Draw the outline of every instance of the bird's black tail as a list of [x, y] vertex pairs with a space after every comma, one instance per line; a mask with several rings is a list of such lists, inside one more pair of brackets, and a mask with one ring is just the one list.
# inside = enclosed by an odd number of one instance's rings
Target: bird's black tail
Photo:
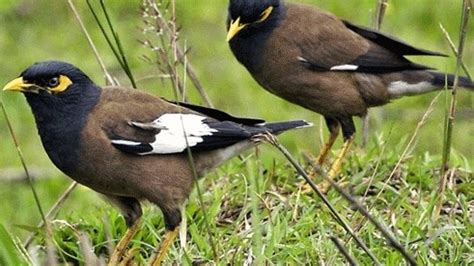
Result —
[[[433, 81], [433, 85], [441, 87], [443, 87], [446, 85], [449, 87], [453, 87], [455, 79], [455, 75], [451, 74], [447, 74], [439, 72], [433, 72], [435, 71], [431, 72], [430, 72], [434, 77]], [[460, 76], [459, 79], [459, 86], [465, 88], [472, 90], [474, 90], [474, 82], [469, 79], [468, 77], [464, 77]]]
[[267, 129], [270, 133], [277, 134], [281, 133], [287, 130], [293, 129], [297, 129], [302, 128], [311, 127], [313, 124], [304, 120], [297, 120], [293, 121], [283, 122], [267, 123], [262, 126]]

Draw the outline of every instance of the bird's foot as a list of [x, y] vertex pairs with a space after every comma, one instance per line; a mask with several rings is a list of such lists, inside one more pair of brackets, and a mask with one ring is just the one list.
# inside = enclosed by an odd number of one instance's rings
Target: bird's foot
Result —
[[[304, 154], [304, 156], [309, 165], [307, 172], [311, 180], [316, 183], [319, 190], [326, 191], [327, 189], [326, 187], [322, 186], [321, 176], [322, 166], [319, 164], [317, 164], [317, 160], [315, 160], [313, 156], [306, 154]], [[302, 181], [298, 186], [299, 190], [302, 194], [309, 194], [314, 191], [313, 187], [306, 181]]]
[[[305, 181], [300, 183], [299, 188], [302, 194], [309, 194], [315, 191], [313, 188], [310, 184]], [[326, 194], [329, 190], [331, 186], [331, 184], [327, 181], [323, 180], [317, 184], [316, 185], [320, 192], [324, 194]], [[314, 168], [309, 171], [309, 176], [313, 181], [315, 180], [322, 179], [319, 177], [318, 179], [318, 170], [317, 172]], [[315, 166], [319, 168], [321, 166]]]
[[[139, 229], [141, 225], [141, 219], [138, 219], [133, 226], [128, 229], [115, 248], [110, 258], [108, 265], [113, 266], [121, 264], [120, 262], [123, 260], [125, 252], [127, 251], [128, 245]], [[134, 254], [129, 252], [128, 252], [128, 254]], [[131, 256], [127, 256], [128, 259]]]
[[[346, 140], [343, 146], [336, 159], [332, 164], [329, 171], [324, 179], [318, 186], [323, 193], [327, 193], [331, 187], [340, 171], [341, 171], [342, 161], [348, 152], [352, 144], [353, 140], [353, 138], [349, 138], [351, 139]], [[315, 165], [313, 172], [317, 172], [321, 169], [319, 165]]]
[[177, 235], [179, 231], [179, 227], [177, 227], [172, 231], [167, 231], [164, 237], [164, 239], [162, 243], [154, 252], [154, 254], [150, 260], [151, 261], [149, 265], [154, 266], [160, 266], [164, 258]]
[[340, 161], [335, 161], [337, 162], [334, 162], [329, 171], [325, 180], [324, 180], [318, 184], [318, 188], [320, 189], [322, 193], [327, 194], [327, 193], [331, 187], [333, 182], [336, 180], [337, 176], [341, 169], [341, 165]]
[[136, 248], [129, 249], [123, 257], [119, 264], [117, 265], [122, 266], [138, 266], [137, 262], [135, 261], [134, 260], [136, 254], [140, 252], [141, 248], [139, 247], [134, 247]]
[[[342, 161], [347, 153], [354, 139], [350, 138], [344, 144], [336, 159], [332, 164], [329, 171], [325, 176], [324, 180], [317, 185], [320, 191], [325, 194], [328, 192], [341, 169]], [[311, 160], [311, 162], [317, 162], [315, 163], [310, 163], [312, 166], [309, 172], [309, 176], [310, 176], [312, 180], [316, 180], [317, 175], [323, 175], [324, 177], [324, 172], [322, 170], [322, 165], [329, 151], [330, 150], [325, 148], [319, 155], [316, 160]], [[305, 183], [300, 188], [302, 193], [305, 194], [312, 193], [313, 189], [309, 184]], [[330, 145], [327, 146], [330, 148]]]

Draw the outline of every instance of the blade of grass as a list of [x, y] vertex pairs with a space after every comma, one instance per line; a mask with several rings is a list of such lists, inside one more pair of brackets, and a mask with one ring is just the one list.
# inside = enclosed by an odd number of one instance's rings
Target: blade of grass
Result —
[[[410, 150], [413, 149], [420, 131], [421, 129], [426, 123], [431, 114], [434, 110], [434, 106], [437, 101], [442, 94], [440, 91], [431, 102], [429, 106], [419, 122], [418, 123], [413, 134], [412, 135], [395, 166], [388, 177], [383, 184], [381, 189], [375, 197], [374, 204], [367, 209], [371, 209], [375, 208], [375, 204], [380, 198], [383, 193], [401, 165], [403, 161], [407, 158]], [[356, 232], [359, 232], [363, 228], [365, 224], [369, 219], [366, 216], [356, 227]]]
[[46, 235], [46, 245], [47, 261], [49, 265], [56, 265], [54, 245], [52, 241], [53, 241], [53, 235], [52, 230], [47, 220], [40, 202], [39, 197], [35, 188], [34, 183], [29, 173], [28, 167], [26, 165], [23, 154], [18, 141], [14, 132], [13, 128], [2, 100], [0, 98], [0, 105], [9, 131], [15, 146], [27, 179], [29, 185], [31, 189], [34, 199], [42, 220], [45, 225]]
[[[417, 265], [415, 258], [410, 254], [405, 249], [398, 241], [389, 231], [385, 226], [372, 216], [364, 206], [358, 200], [354, 198], [336, 184], [332, 179], [325, 177], [331, 184], [346, 200], [350, 202], [353, 207], [354, 207], [361, 213], [380, 231], [390, 245], [402, 254], [403, 256], [410, 265]], [[323, 176], [324, 173], [319, 173]]]
[[100, 4], [102, 9], [108, 25], [113, 36], [115, 42], [117, 46], [118, 52], [120, 54], [120, 58], [116, 58], [118, 59], [117, 60], [121, 59], [121, 61], [123, 65], [123, 69], [127, 75], [133, 87], [133, 88], [137, 88], [135, 80], [131, 70], [126, 56], [121, 43], [120, 39], [116, 30], [114, 29], [113, 24], [105, 5], [104, 0], [100, 0]]
[[[301, 165], [297, 162], [283, 145], [281, 145], [276, 137], [270, 134], [263, 135], [264, 140], [265, 140], [274, 146], [284, 155], [297, 171], [305, 180], [311, 187], [316, 193], [323, 202], [329, 209], [333, 218], [345, 229], [345, 231], [353, 237], [359, 247], [363, 249], [366, 253], [372, 260], [375, 265], [380, 265], [380, 263], [373, 253], [370, 250], [361, 239], [357, 236], [349, 225], [337, 211], [325, 195], [321, 191], [314, 182], [308, 175]], [[326, 174], [321, 175], [327, 179]], [[321, 171], [321, 169], [317, 169]]]
[[115, 31], [109, 15], [102, 0], [100, 1], [101, 7], [105, 17], [110, 30], [114, 39], [115, 44], [112, 41], [104, 26], [98, 16], [94, 8], [90, 2], [90, 0], [85, 0], [94, 18], [106, 41], [113, 53], [122, 69], [125, 73], [129, 79], [131, 83], [133, 88], [136, 88], [135, 80], [132, 74], [124, 53], [123, 49], [121, 49], [120, 39], [119, 41], [118, 35]]
[[[163, 16], [155, 1], [144, 1], [144, 5], [151, 7], [156, 14], [156, 18], [160, 28], [171, 25], [170, 31], [168, 33], [169, 40], [165, 40], [162, 34], [159, 34], [159, 39], [162, 47], [166, 47], [168, 41], [170, 42], [171, 50], [161, 48], [155, 49], [150, 41], [145, 41], [152, 50], [157, 52], [159, 60], [157, 64], [164, 64], [163, 68], [158, 67], [170, 77], [176, 102], [179, 107], [180, 98], [184, 97], [185, 84], [182, 83], [179, 74], [178, 68], [181, 58], [178, 51], [179, 48], [177, 35], [175, 1], [173, 0], [170, 1], [171, 7], [171, 17], [169, 21]], [[219, 262], [219, 257], [207, 214], [207, 210], [204, 203], [204, 197], [199, 182], [199, 178], [192, 152], [188, 140], [183, 119], [181, 118], [181, 124], [185, 138], [186, 146], [186, 152], [191, 169], [195, 186], [197, 191], [198, 199], [203, 216], [204, 223], [208, 236], [208, 240], [212, 250], [215, 262]], [[144, 7], [144, 14], [146, 9], [145, 7]], [[170, 57], [169, 53], [173, 54]]]
[[259, 190], [258, 177], [256, 176], [255, 165], [255, 161], [252, 161], [252, 163], [247, 163], [247, 172], [249, 176], [251, 193], [250, 194], [251, 215], [250, 219], [251, 225], [251, 229], [253, 233], [252, 238], [252, 252], [255, 257], [255, 259], [252, 264], [259, 265], [263, 265], [264, 259], [262, 251], [263, 251], [263, 245], [261, 225], [262, 220], [260, 214], [259, 205], [261, 198], [259, 195]]
[[[439, 25], [449, 45], [449, 46], [455, 55], [457, 59], [459, 54], [458, 47], [457, 49], [449, 34], [443, 25], [443, 24], [440, 23]], [[465, 61], [461, 60], [461, 65], [463, 69], [466, 76], [471, 80], [472, 80], [472, 76], [468, 68], [464, 62]]]
[[[457, 62], [455, 72], [455, 78], [451, 94], [452, 94], [451, 102], [449, 112], [446, 117], [447, 125], [445, 133], [445, 140], [443, 144], [443, 154], [438, 192], [438, 197], [442, 197], [446, 188], [447, 176], [451, 154], [453, 133], [457, 107], [457, 90], [459, 83], [459, 74], [462, 64], [462, 60], [468, 28], [468, 22], [469, 22], [472, 5], [469, 0], [463, 0], [463, 10], [460, 29], [460, 38], [457, 57]], [[440, 200], [434, 214], [435, 214], [435, 221], [439, 215], [443, 202], [441, 198]]]
[[[395, 166], [389, 176], [385, 181], [381, 189], [375, 198], [374, 202], [376, 202], [381, 196], [401, 165], [402, 163], [407, 157], [411, 149], [416, 145], [416, 141], [418, 136], [421, 129], [426, 123], [431, 114], [434, 110], [434, 106], [443, 92], [439, 92], [431, 102], [429, 106], [421, 119], [418, 123], [413, 134], [412, 135]], [[371, 206], [370, 209], [374, 208], [374, 206]]]
[[99, 259], [94, 253], [94, 249], [93, 247], [90, 239], [86, 233], [82, 231], [78, 231], [80, 232], [77, 232], [77, 236], [81, 252], [82, 252], [84, 259], [84, 265], [99, 265]]
[[[72, 192], [77, 187], [78, 183], [74, 180], [69, 186], [62, 194], [59, 198], [48, 211], [46, 215], [46, 219], [51, 220], [49, 219], [54, 219], [59, 211], [59, 210]], [[39, 232], [32, 232], [27, 238], [27, 240], [25, 241], [23, 246], [26, 248], [30, 245], [32, 241], [37, 234]], [[42, 221], [38, 224], [37, 228], [40, 228], [44, 226], [44, 222]]]
[[86, 2], [98, 26], [102, 33], [102, 34], [106, 40], [107, 43], [112, 51], [114, 55], [118, 61], [121, 67], [124, 68], [124, 67], [118, 52], [115, 47], [100, 20], [94, 8], [90, 2], [90, 0], [86, 0]]
[[378, 156], [376, 164], [371, 176], [370, 176], [368, 184], [367, 182], [367, 187], [363, 195], [366, 198], [372, 185], [374, 181], [382, 162], [383, 156], [384, 155], [390, 139], [391, 138], [393, 127], [393, 123], [391, 126], [385, 142], [383, 143], [382, 148]]
[[[187, 137], [185, 137], [187, 154], [190, 165], [191, 166], [195, 184], [200, 204], [201, 210], [203, 214], [204, 222], [208, 235], [209, 243], [211, 247], [216, 264], [219, 264], [219, 258], [216, 246], [210, 225], [208, 217], [206, 208], [204, 202], [202, 192], [198, 182], [199, 178], [193, 157]], [[173, 56], [174, 60], [173, 64], [167, 64], [174, 67], [170, 73], [174, 78], [175, 97], [177, 101], [179, 107], [179, 98], [178, 94], [180, 90], [179, 87], [179, 79], [177, 67], [179, 59], [178, 46], [176, 14], [176, 9], [175, 0], [171, 0], [172, 18], [171, 17], [172, 33], [172, 42]], [[186, 133], [184, 123], [182, 116], [181, 117], [181, 122], [184, 136], [188, 136]], [[181, 91], [182, 93], [184, 90], [184, 86]]]
[[75, 6], [72, 1], [73, 0], [68, 0], [68, 4], [75, 17], [79, 24], [81, 29], [85, 36], [93, 52], [95, 57], [105, 76], [106, 80], [109, 85], [118, 85], [116, 82], [109, 73], [99, 53], [82, 20]]
[[376, 14], [374, 18], [374, 26], [376, 30], [380, 30], [381, 28], [388, 4], [388, 0], [378, 0], [376, 12]]
[[[373, 22], [375, 30], [380, 30], [382, 24], [386, 9], [388, 5], [388, 0], [378, 0], [377, 5], [376, 12], [374, 18], [374, 22]], [[370, 116], [368, 111], [363, 117], [362, 130], [362, 141], [361, 146], [364, 147], [367, 145], [368, 140], [369, 136], [370, 124]]]
[[333, 242], [341, 254], [345, 257], [349, 264], [350, 265], [358, 265], [357, 261], [350, 255], [349, 251], [345, 248], [343, 243], [336, 237], [335, 236], [331, 236], [330, 238]]
[[[178, 66], [180, 59], [178, 53], [178, 35], [176, 15], [175, 4], [175, 0], [171, 0], [171, 5], [172, 13], [170, 22], [171, 26], [171, 44], [173, 55], [173, 61], [168, 64], [170, 68], [170, 73], [174, 79], [172, 79], [173, 83], [173, 87], [175, 88], [175, 98], [178, 103], [181, 98], [185, 98], [184, 88], [185, 84], [181, 80], [179, 75]], [[181, 97], [178, 95], [181, 94]]]
[[[406, 260], [411, 265], [416, 265], [416, 261], [412, 255], [408, 253], [405, 249], [389, 231], [386, 227], [382, 225], [379, 221], [372, 216], [362, 204], [337, 185], [337, 183], [331, 179], [327, 177], [326, 173], [319, 167], [315, 165], [311, 166], [326, 180], [331, 183], [331, 186], [335, 188], [337, 192], [347, 200], [354, 207], [370, 221], [382, 234], [390, 245], [398, 251]], [[304, 170], [291, 155], [285, 147], [280, 144], [275, 136], [268, 134], [265, 139], [282, 152], [282, 153], [294, 167], [304, 178], [321, 199], [327, 199], [322, 201], [330, 205], [330, 204], [326, 197], [321, 192]], [[344, 227], [349, 234], [353, 237], [358, 237], [347, 224]], [[373, 255], [369, 249], [368, 255]], [[336, 211], [335, 213], [339, 218], [340, 216]], [[358, 241], [360, 241], [354, 238], [358, 244]], [[334, 208], [330, 208], [331, 212]]]
[[[15, 242], [12, 237], [4, 226], [0, 223], [0, 264], [9, 265], [22, 265], [26, 264], [26, 258], [21, 256], [22, 252], [18, 251], [16, 247]], [[31, 261], [28, 262], [31, 264]]]
[[[201, 210], [203, 214], [203, 218], [206, 229], [208, 235], [209, 243], [213, 252], [214, 260], [218, 265], [219, 259], [216, 246], [208, 217], [206, 208], [204, 202], [203, 194], [199, 184], [199, 176], [198, 176], [193, 157], [189, 144], [187, 137], [185, 138], [187, 149], [186, 147], [187, 152], [188, 160], [192, 169], [192, 171], [197, 192]], [[182, 119], [181, 120], [183, 131], [185, 131], [184, 127], [184, 123]]]
[[[187, 73], [192, 83], [197, 90], [203, 100], [207, 106], [212, 108], [214, 107], [204, 87], [198, 78], [195, 71], [193, 65], [188, 61], [185, 67]], [[156, 19], [164, 33], [170, 36], [174, 33], [166, 20], [166, 16], [161, 11], [156, 2], [156, 0], [144, 0], [144, 4], [150, 7], [155, 14]], [[179, 59], [182, 64], [185, 57], [186, 52], [177, 44], [176, 51]]]
[[18, 141], [15, 134], [11, 123], [4, 105], [2, 101], [0, 101], [0, 105], [7, 124], [8, 129], [13, 141], [17, 151], [17, 153], [20, 159], [20, 161], [25, 172], [26, 178], [30, 187], [31, 188], [34, 199], [42, 220], [46, 225], [47, 222], [46, 217], [44, 214], [44, 212], [36, 190], [34, 184], [34, 182], [31, 177], [29, 173], [28, 167], [26, 165], [23, 154]]

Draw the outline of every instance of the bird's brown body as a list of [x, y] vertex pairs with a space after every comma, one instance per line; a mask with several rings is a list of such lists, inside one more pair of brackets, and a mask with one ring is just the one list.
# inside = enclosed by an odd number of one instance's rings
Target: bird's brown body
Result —
[[[263, 88], [287, 100], [328, 117], [347, 117], [364, 115], [369, 107], [384, 105], [394, 98], [388, 91], [389, 84], [400, 79], [401, 74], [393, 73], [377, 74], [310, 70], [300, 59], [303, 58], [309, 61], [316, 61], [320, 64], [329, 66], [345, 64], [356, 59], [370, 50], [374, 51], [378, 50], [385, 51], [387, 50], [348, 29], [344, 23], [332, 14], [310, 6], [288, 4], [284, 20], [272, 31], [271, 35], [265, 42], [262, 51], [260, 67], [255, 68], [251, 73]], [[433, 78], [423, 70], [411, 74], [411, 83], [416, 83]], [[398, 59], [394, 55], [394, 60]]]
[[[113, 88], [104, 88], [100, 100], [89, 115], [82, 134], [81, 140], [80, 163], [75, 172], [69, 175], [78, 182], [112, 198], [124, 197], [128, 198], [145, 199], [156, 204], [163, 210], [177, 210], [187, 198], [192, 188], [194, 176], [187, 153], [179, 154], [139, 156], [122, 152], [110, 144], [110, 136], [117, 135], [131, 139], [147, 139], [151, 142], [154, 137], [147, 131], [140, 131], [129, 125], [129, 121], [151, 121], [165, 113], [176, 112], [186, 114], [197, 113], [186, 108], [179, 107], [164, 100], [136, 90]], [[221, 163], [255, 144], [251, 140], [218, 150], [203, 152], [193, 154], [194, 165], [199, 177], [203, 176], [207, 171], [216, 167]]]
[[[158, 98], [136, 91], [125, 91], [121, 89], [103, 89], [100, 101], [91, 112], [83, 131], [81, 139], [82, 145], [80, 156], [81, 163], [72, 177], [77, 181], [101, 193], [112, 196], [132, 197], [138, 199], [145, 199], [158, 204], [165, 202], [170, 205], [179, 206], [189, 195], [192, 185], [192, 172], [189, 166], [189, 162], [184, 154], [146, 156], [140, 156], [124, 153], [111, 145], [109, 136], [116, 134], [132, 138], [149, 138], [153, 136], [145, 131], [138, 131], [129, 125], [128, 121], [151, 121], [165, 113], [166, 108], [179, 112], [190, 112], [182, 108], [176, 107]], [[89, 178], [92, 176], [101, 178]], [[143, 134], [141, 137], [136, 134]]]
[[[365, 115], [370, 107], [384, 105], [397, 98], [425, 93], [448, 86], [453, 87], [455, 75], [438, 72], [429, 67], [413, 63], [405, 57], [410, 55], [443, 56], [443, 54], [414, 47], [395, 38], [374, 30], [354, 25], [318, 8], [299, 4], [287, 4], [281, 0], [229, 0], [228, 17], [227, 23], [228, 29], [227, 40], [233, 53], [239, 62], [243, 64], [258, 83], [264, 88], [274, 94], [291, 102], [323, 115], [331, 135], [328, 141], [322, 148], [316, 162], [321, 167], [337, 137], [341, 128], [345, 142], [342, 149], [328, 172], [329, 178], [334, 178], [340, 168], [342, 160], [353, 142], [356, 129], [352, 117]], [[459, 77], [459, 87], [474, 88], [474, 84], [466, 77]]]

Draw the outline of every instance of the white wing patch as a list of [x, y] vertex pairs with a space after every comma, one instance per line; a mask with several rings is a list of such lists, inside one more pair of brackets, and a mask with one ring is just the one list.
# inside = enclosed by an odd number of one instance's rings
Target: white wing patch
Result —
[[143, 143], [137, 142], [126, 140], [112, 140], [111, 142], [114, 144], [118, 145], [135, 146], [142, 144]]
[[216, 132], [217, 130], [211, 128], [202, 121], [207, 117], [191, 114], [166, 114], [152, 122], [160, 128], [166, 128], [158, 133], [154, 142], [149, 144], [154, 148], [149, 154], [157, 153], [160, 154], [176, 153], [184, 151], [187, 147], [187, 142], [191, 148], [192, 147], [204, 141], [203, 140], [202, 136], [208, 136], [212, 135], [212, 132]]
[[308, 63], [309, 61], [306, 59], [300, 56], [299, 57], [298, 55], [297, 60], [304, 63]]
[[393, 98], [398, 98], [404, 96], [408, 96], [420, 94], [431, 91], [435, 90], [435, 86], [434, 86], [430, 83], [426, 81], [425, 81], [418, 83], [410, 84], [404, 81], [394, 81], [396, 82], [391, 82], [388, 87], [388, 91], [392, 99]]
[[332, 71], [354, 71], [358, 69], [359, 67], [360, 66], [349, 64], [343, 64], [345, 65], [340, 65], [334, 66], [329, 69]]
[[[329, 69], [331, 71], [354, 71], [359, 69], [359, 67], [358, 65], [348, 64], [344, 64], [342, 65], [338, 65], [334, 66]], [[299, 56], [298, 55], [297, 60], [303, 63], [309, 63], [309, 62], [306, 58]]]
[[[187, 144], [192, 147], [204, 141], [203, 136], [211, 136], [213, 132], [217, 132], [217, 130], [211, 128], [203, 122], [206, 118], [206, 117], [193, 114], [183, 114], [174, 113], [163, 115], [146, 126], [162, 130], [155, 136], [155, 141], [147, 144], [151, 146], [152, 150], [148, 152], [140, 153], [140, 155], [159, 154], [170, 154], [183, 152], [188, 147]], [[122, 145], [126, 145], [135, 146], [141, 144], [133, 141], [121, 140], [113, 140], [112, 143]]]

